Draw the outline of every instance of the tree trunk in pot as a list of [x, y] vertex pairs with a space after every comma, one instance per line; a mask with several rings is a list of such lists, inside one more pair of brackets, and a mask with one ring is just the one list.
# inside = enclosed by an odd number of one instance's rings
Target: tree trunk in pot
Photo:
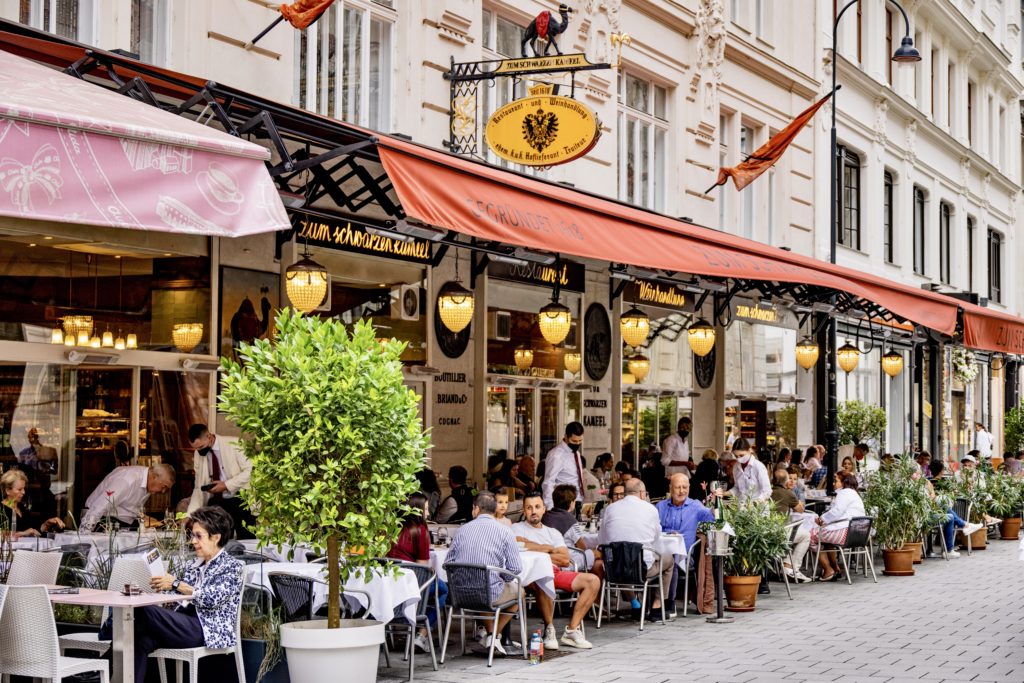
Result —
[[884, 567], [883, 574], [890, 576], [912, 576], [915, 572], [913, 568], [913, 551], [907, 548], [896, 550], [883, 549], [883, 555]]
[[726, 610], [740, 612], [754, 611], [759, 586], [761, 579], [760, 575], [753, 576], [724, 576], [724, 589], [727, 601]]

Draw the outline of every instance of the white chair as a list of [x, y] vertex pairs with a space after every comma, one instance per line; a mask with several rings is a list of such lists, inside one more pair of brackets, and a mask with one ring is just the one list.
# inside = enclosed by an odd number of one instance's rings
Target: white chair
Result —
[[60, 552], [47, 552], [15, 551], [8, 576], [7, 585], [12, 586], [45, 585], [56, 585], [62, 557]]
[[159, 649], [150, 654], [150, 658], [156, 659], [158, 666], [161, 683], [167, 683], [165, 660], [175, 660], [175, 671], [177, 683], [184, 683], [182, 672], [182, 663], [187, 663], [189, 667], [189, 681], [196, 680], [198, 675], [198, 663], [201, 658], [215, 655], [234, 654], [238, 683], [246, 683], [244, 666], [242, 655], [240, 626], [241, 606], [241, 594], [244, 589], [244, 583], [240, 591], [235, 622], [235, 645], [228, 648], [212, 649], [204, 646], [178, 649], [170, 648]]
[[86, 659], [60, 656], [58, 638], [52, 609], [46, 587], [37, 586], [8, 586], [6, 599], [0, 619], [0, 673], [5, 682], [12, 675], [59, 681], [66, 677], [85, 672], [99, 672], [101, 683], [109, 683], [108, 661], [101, 659]]
[[[132, 558], [119, 557], [115, 559], [107, 587], [110, 590], [122, 590], [124, 585], [130, 583], [136, 584], [145, 592], [151, 592], [149, 587], [150, 573], [147, 566], [143, 560]], [[101, 656], [106, 654], [110, 649], [112, 641], [99, 639], [98, 632], [75, 632], [58, 637], [62, 656], [68, 649], [94, 652]], [[109, 608], [104, 608], [101, 624], [107, 617]]]

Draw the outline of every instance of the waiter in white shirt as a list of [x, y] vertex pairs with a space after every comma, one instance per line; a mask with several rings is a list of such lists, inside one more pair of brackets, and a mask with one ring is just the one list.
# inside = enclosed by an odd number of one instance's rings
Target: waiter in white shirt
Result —
[[744, 438], [740, 437], [734, 442], [733, 451], [738, 459], [733, 469], [735, 485], [733, 490], [740, 501], [744, 502], [750, 500], [765, 500], [770, 499], [772, 491], [771, 483], [765, 465], [751, 454], [749, 442]]
[[579, 505], [583, 499], [582, 491], [585, 491], [582, 473], [583, 469], [579, 454], [583, 441], [584, 428], [582, 424], [574, 421], [566, 424], [564, 440], [549, 451], [546, 456], [545, 465], [545, 473], [542, 485], [542, 490], [545, 506], [549, 509], [554, 509], [552, 495], [555, 487], [561, 484], [568, 484], [576, 487], [577, 493], [576, 501]]
[[981, 422], [976, 422], [975, 425], [976, 432], [975, 437], [975, 450], [979, 451], [980, 456], [984, 459], [990, 459], [992, 456], [992, 452], [994, 439], [992, 435]]
[[195, 454], [194, 460], [195, 482], [188, 508], [189, 513], [207, 505], [215, 505], [224, 508], [234, 520], [236, 538], [250, 539], [255, 537], [242, 523], [254, 524], [255, 520], [238, 495], [242, 489], [248, 488], [251, 474], [251, 464], [234, 440], [220, 439], [203, 424], [195, 424], [190, 427], [188, 437]]
[[663, 442], [661, 462], [665, 469], [666, 479], [671, 479], [672, 475], [678, 473], [689, 475], [694, 466], [692, 461], [689, 438], [691, 431], [692, 423], [690, 417], [681, 417], [677, 425], [677, 432], [667, 437]]

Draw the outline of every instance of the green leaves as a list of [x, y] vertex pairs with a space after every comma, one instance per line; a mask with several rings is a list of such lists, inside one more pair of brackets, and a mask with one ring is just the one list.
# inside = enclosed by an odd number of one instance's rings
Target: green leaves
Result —
[[922, 530], [931, 517], [934, 507], [928, 492], [926, 480], [920, 476], [916, 462], [909, 456], [897, 460], [888, 467], [865, 475], [865, 490], [863, 500], [868, 515], [875, 517], [873, 525], [876, 541], [885, 549], [895, 550], [901, 548], [906, 542], [919, 540]]
[[1006, 412], [1004, 420], [1004, 434], [1005, 448], [1007, 451], [1018, 452], [1024, 449], [1024, 405], [1019, 405]]
[[769, 501], [749, 501], [742, 503], [734, 502], [724, 507], [724, 519], [732, 526], [736, 534], [730, 541], [732, 555], [726, 558], [726, 574], [748, 576], [761, 573], [775, 559], [783, 556], [788, 551], [788, 536], [785, 528], [787, 517], [777, 512], [773, 502]]
[[878, 406], [871, 405], [860, 401], [852, 400], [843, 403], [839, 406], [837, 420], [840, 444], [855, 444], [872, 439], [876, 440], [880, 438], [885, 430], [887, 422], [885, 410]]

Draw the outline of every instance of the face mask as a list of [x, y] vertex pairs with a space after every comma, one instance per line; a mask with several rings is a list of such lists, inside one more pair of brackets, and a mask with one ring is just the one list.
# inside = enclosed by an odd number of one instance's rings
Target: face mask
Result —
[[566, 442], [570, 450], [574, 453], [578, 452], [582, 444]]
[[210, 447], [203, 447], [205, 448], [198, 449], [198, 454], [202, 456], [206, 456], [207, 455], [211, 452], [212, 448]]
[[687, 430], [679, 430], [678, 432], [679, 436], [683, 439], [687, 438], [690, 432]]
[[750, 454], [746, 454], [744, 455], [739, 457], [738, 460], [742, 465], [747, 465], [751, 458]]

